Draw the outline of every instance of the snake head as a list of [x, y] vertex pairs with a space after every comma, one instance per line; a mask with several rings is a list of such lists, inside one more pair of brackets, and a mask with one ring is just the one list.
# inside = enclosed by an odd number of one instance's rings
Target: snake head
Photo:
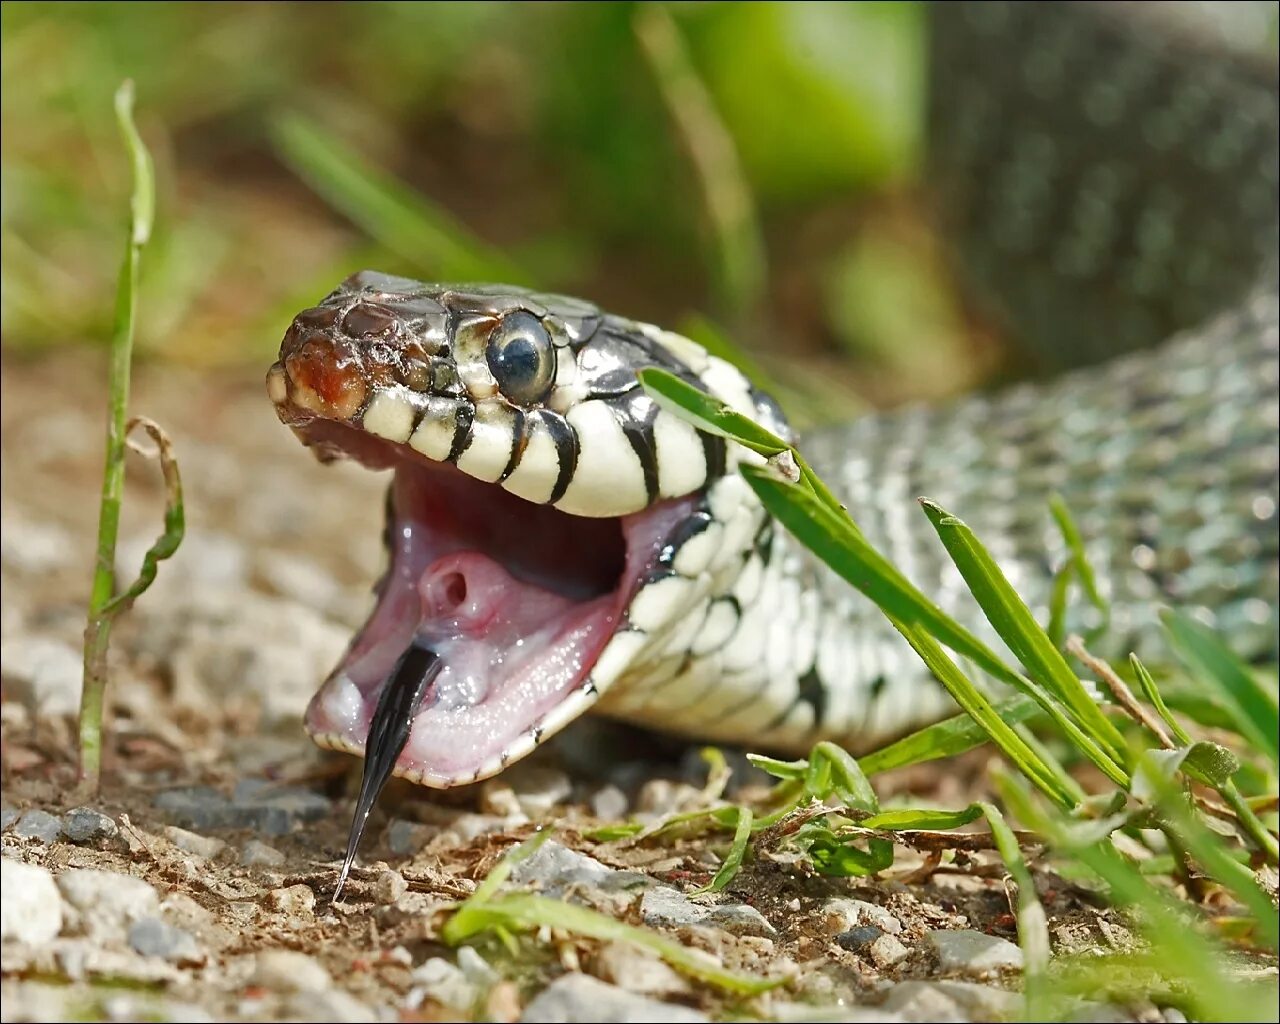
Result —
[[412, 642], [429, 645], [444, 661], [430, 698], [418, 713], [394, 774], [431, 786], [450, 786], [496, 774], [614, 689], [606, 710], [634, 702], [637, 688], [710, 674], [715, 646], [729, 636], [737, 615], [724, 602], [761, 540], [768, 521], [733, 466], [748, 454], [662, 410], [640, 387], [635, 373], [646, 366], [667, 369], [784, 434], [787, 428], [772, 399], [754, 390], [736, 369], [679, 335], [603, 313], [587, 302], [505, 286], [435, 286], [363, 271], [293, 320], [266, 385], [280, 418], [323, 460], [346, 457], [394, 473], [388, 501], [390, 563], [369, 619], [309, 706], [306, 728], [321, 745], [363, 754], [372, 711], [392, 667]]

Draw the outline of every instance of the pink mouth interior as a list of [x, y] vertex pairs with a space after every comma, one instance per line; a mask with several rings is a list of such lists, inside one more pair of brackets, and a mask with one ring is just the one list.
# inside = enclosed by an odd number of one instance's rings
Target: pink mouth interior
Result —
[[378, 589], [377, 604], [340, 666], [311, 701], [306, 724], [313, 734], [336, 734], [361, 749], [379, 693], [397, 659], [416, 635], [440, 657], [443, 667], [415, 720], [396, 770], [448, 782], [470, 775], [501, 754], [587, 679], [590, 671], [618, 625], [637, 584], [655, 560], [672, 527], [687, 514], [688, 500], [669, 501], [623, 518], [587, 519], [523, 501], [502, 489], [382, 443], [382, 452], [359, 452], [362, 462], [395, 466], [390, 533], [391, 564]]

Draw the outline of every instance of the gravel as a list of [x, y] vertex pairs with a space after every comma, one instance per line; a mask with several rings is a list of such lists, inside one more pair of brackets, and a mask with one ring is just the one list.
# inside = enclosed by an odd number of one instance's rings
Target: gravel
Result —
[[155, 798], [155, 806], [179, 825], [192, 829], [244, 828], [275, 836], [287, 834], [307, 822], [318, 820], [331, 813], [331, 806], [328, 800], [314, 792], [296, 787], [277, 786], [263, 780], [247, 779], [238, 783], [230, 799], [211, 787], [185, 787], [162, 792]]
[[240, 862], [247, 866], [272, 867], [284, 864], [286, 859], [284, 855], [273, 847], [256, 839], [249, 839], [241, 849]]
[[87, 807], [77, 807], [66, 812], [62, 818], [62, 832], [65, 838], [71, 842], [81, 844], [98, 842], [116, 837], [119, 831], [117, 824], [113, 818], [93, 808]]
[[374, 880], [372, 886], [372, 896], [376, 903], [383, 904], [393, 904], [408, 890], [408, 883], [400, 873], [391, 869], [383, 869]]
[[843, 949], [856, 952], [863, 950], [878, 938], [884, 934], [877, 926], [859, 926], [835, 935], [836, 942]]
[[176, 963], [197, 963], [203, 960], [203, 956], [193, 936], [184, 930], [173, 926], [156, 917], [146, 917], [138, 920], [130, 928], [128, 934], [129, 945], [138, 953], [144, 956], [159, 957]]
[[274, 992], [328, 992], [332, 987], [332, 980], [327, 970], [313, 957], [293, 950], [275, 949], [262, 951], [256, 954], [251, 979], [253, 983]]
[[680, 928], [695, 925], [708, 925], [739, 935], [751, 935], [769, 937], [776, 935], [776, 930], [755, 908], [742, 904], [708, 906], [692, 902], [687, 896], [668, 886], [654, 886], [644, 892], [640, 909], [645, 924], [651, 927]]
[[928, 939], [936, 951], [942, 971], [959, 972], [977, 976], [983, 976], [1007, 970], [1022, 969], [1023, 957], [1020, 947], [1005, 939], [972, 930], [935, 930], [928, 933]]
[[914, 1022], [930, 1022], [1004, 1019], [1016, 1013], [1021, 1001], [1016, 993], [984, 985], [952, 981], [932, 982], [912, 980], [899, 983], [892, 988], [887, 998], [880, 1008], [883, 1012], [896, 1015], [900, 1020]]
[[402, 819], [395, 819], [389, 824], [386, 834], [386, 842], [391, 852], [398, 856], [411, 856], [416, 853], [439, 832], [438, 828]]
[[34, 839], [45, 844], [50, 844], [62, 837], [62, 822], [59, 817], [41, 809], [33, 808], [22, 813], [13, 830], [13, 834], [23, 838]]
[[63, 922], [63, 902], [57, 886], [50, 872], [42, 867], [5, 858], [0, 861], [0, 884], [4, 897], [0, 902], [0, 940], [40, 946], [52, 941], [60, 932]]
[[895, 936], [888, 934], [882, 934], [868, 945], [868, 953], [875, 964], [882, 969], [890, 967], [900, 962], [909, 955], [909, 951]]
[[75, 930], [91, 937], [113, 938], [122, 934], [128, 925], [144, 917], [158, 915], [159, 899], [153, 887], [145, 881], [119, 872], [81, 868], [65, 871], [57, 877], [57, 886], [70, 910], [68, 925]]
[[316, 896], [311, 888], [303, 884], [274, 889], [267, 896], [267, 903], [273, 909], [292, 916], [313, 916], [316, 904]]
[[694, 1010], [631, 993], [584, 974], [571, 973], [558, 978], [527, 1005], [520, 1019], [525, 1024], [587, 1024], [592, 1021], [601, 1024], [647, 1024], [654, 1021], [678, 1023], [709, 1021], [708, 1017]]
[[173, 844], [184, 851], [206, 859], [211, 859], [216, 857], [225, 850], [227, 846], [226, 842], [215, 837], [208, 837], [171, 825], [164, 828], [164, 834]]

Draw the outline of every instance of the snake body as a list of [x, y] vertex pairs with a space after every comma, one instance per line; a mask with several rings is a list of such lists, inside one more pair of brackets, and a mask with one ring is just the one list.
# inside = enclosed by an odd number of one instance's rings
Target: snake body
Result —
[[[644, 395], [635, 372], [650, 365], [669, 370], [787, 437], [790, 431], [775, 402], [689, 339], [573, 299], [501, 286], [435, 286], [365, 271], [293, 321], [267, 385], [281, 418], [323, 457], [342, 455], [396, 471], [389, 501], [389, 566], [371, 619], [313, 702], [307, 725], [318, 743], [359, 753], [389, 668], [410, 643], [429, 644], [446, 664], [395, 771], [424, 785], [445, 786], [493, 775], [590, 707], [671, 732], [792, 752], [827, 737], [860, 748], [946, 713], [946, 699], [878, 610], [813, 559], [766, 514], [735, 468], [753, 454], [696, 431]], [[804, 436], [798, 443], [874, 543], [946, 610], [981, 630], [980, 619], [913, 499], [926, 493], [971, 524], [1037, 614], [1046, 616], [1053, 570], [1065, 551], [1047, 511], [1049, 494], [1063, 494], [1112, 609], [1109, 653], [1152, 650], [1154, 610], [1163, 602], [1189, 608], [1249, 659], [1275, 660], [1277, 601], [1277, 102], [1274, 70], [1211, 54], [1195, 64], [1173, 31], [1149, 39], [1107, 9], [1073, 5], [942, 4], [934, 8], [933, 177], [962, 262], [994, 312], [1057, 363], [1106, 360], [1055, 379], [930, 409], [903, 409]]]

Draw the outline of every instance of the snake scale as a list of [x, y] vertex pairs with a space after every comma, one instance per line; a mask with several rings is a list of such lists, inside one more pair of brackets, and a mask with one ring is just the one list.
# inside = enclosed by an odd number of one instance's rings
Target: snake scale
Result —
[[[453, 786], [497, 773], [590, 708], [672, 732], [782, 751], [801, 751], [822, 737], [861, 748], [946, 713], [947, 699], [878, 610], [816, 562], [765, 513], [735, 467], [754, 456], [659, 409], [637, 384], [636, 370], [660, 366], [789, 437], [780, 408], [732, 366], [677, 335], [570, 298], [495, 285], [433, 285], [362, 271], [292, 322], [266, 384], [279, 416], [322, 458], [348, 457], [392, 471], [386, 536], [390, 559], [371, 616], [310, 706], [306, 727], [320, 744], [361, 754], [379, 701], [407, 664], [430, 664], [385, 768], [426, 786]], [[1151, 646], [1154, 609], [1165, 603], [1191, 609], [1251, 660], [1275, 661], [1277, 601], [1277, 95], [1275, 66], [1220, 40], [1208, 45], [1166, 6], [944, 3], [932, 7], [928, 183], [980, 306], [1052, 363], [1085, 365], [1057, 378], [931, 408], [903, 408], [804, 436], [798, 443], [875, 545], [946, 610], [980, 630], [981, 618], [913, 499], [926, 493], [970, 523], [1041, 618], [1062, 544], [1047, 512], [1050, 493], [1064, 495], [1113, 610], [1109, 655]]]

